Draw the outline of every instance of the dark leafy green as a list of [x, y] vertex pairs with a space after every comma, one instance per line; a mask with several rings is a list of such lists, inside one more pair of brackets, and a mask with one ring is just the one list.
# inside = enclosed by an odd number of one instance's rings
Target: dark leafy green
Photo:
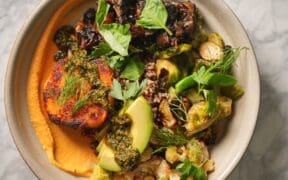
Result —
[[117, 55], [103, 56], [102, 57], [108, 66], [112, 68], [113, 69], [121, 69], [125, 63], [126, 62], [126, 58], [120, 55], [116, 54]]
[[170, 35], [172, 35], [172, 33], [166, 26], [168, 15], [166, 8], [162, 1], [163, 0], [146, 0], [146, 3], [144, 9], [143, 9], [139, 20], [137, 20], [137, 24], [144, 27], [144, 28], [151, 29], [163, 29]]
[[176, 170], [180, 172], [182, 174], [180, 178], [180, 180], [186, 180], [187, 178], [192, 176], [194, 180], [206, 180], [206, 174], [203, 168], [195, 166], [190, 161], [186, 159], [181, 163], [176, 166]]
[[98, 28], [101, 27], [104, 22], [107, 15], [109, 11], [110, 7], [111, 6], [107, 3], [106, 2], [105, 0], [98, 0], [98, 7], [96, 15], [96, 21]]
[[104, 24], [104, 22], [110, 7], [111, 6], [104, 1], [106, 0], [99, 0], [98, 3], [98, 8], [96, 16], [96, 21], [98, 26], [99, 32], [103, 37], [106, 42], [108, 43], [112, 50], [113, 50], [123, 56], [127, 56], [128, 54], [128, 50], [131, 39], [132, 38], [130, 30], [130, 25], [128, 24], [123, 24], [125, 25], [114, 23], [108, 24]]
[[229, 75], [227, 75], [219, 73], [211, 73], [211, 70], [209, 69], [205, 70], [207, 69], [203, 66], [197, 72], [193, 73], [192, 77], [198, 84], [203, 85], [220, 86], [232, 86], [236, 84], [237, 82], [237, 81], [233, 76]]
[[130, 58], [127, 65], [126, 66], [120, 77], [123, 78], [125, 78], [131, 80], [137, 80], [141, 77], [144, 72], [145, 68], [145, 64], [138, 58], [140, 57], [135, 56], [131, 58]]
[[127, 56], [128, 54], [128, 50], [131, 39], [132, 38], [130, 30], [130, 25], [128, 24], [123, 25], [121, 24], [111, 23], [113, 24], [104, 24], [100, 27], [99, 31], [105, 40], [113, 50], [123, 56]]
[[91, 55], [90, 53], [91, 58], [98, 58], [105, 55], [113, 53], [113, 51], [107, 43], [103, 42], [101, 42], [91, 53]]

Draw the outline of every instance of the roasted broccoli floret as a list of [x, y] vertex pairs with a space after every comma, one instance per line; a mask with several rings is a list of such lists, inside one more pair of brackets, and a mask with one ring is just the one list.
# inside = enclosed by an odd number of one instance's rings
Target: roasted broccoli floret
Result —
[[63, 26], [59, 29], [57, 31], [54, 36], [53, 42], [54, 40], [54, 42], [60, 50], [67, 53], [67, 52], [69, 48], [72, 44], [74, 41], [71, 37], [71, 35], [75, 34], [75, 32], [74, 27], [69, 25], [64, 25], [66, 26]]

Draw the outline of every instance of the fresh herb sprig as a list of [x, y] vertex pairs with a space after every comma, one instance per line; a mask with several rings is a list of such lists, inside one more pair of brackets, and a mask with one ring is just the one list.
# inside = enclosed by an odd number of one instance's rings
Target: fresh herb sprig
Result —
[[140, 95], [146, 86], [147, 82], [147, 80], [146, 79], [141, 82], [141, 85], [138, 80], [130, 83], [126, 83], [126, 89], [123, 89], [121, 84], [120, 83], [120, 82], [115, 79], [113, 81], [112, 91], [111, 89], [110, 95], [116, 99], [121, 100], [125, 102], [130, 99], [132, 99], [139, 96], [139, 93]]
[[73, 117], [75, 115], [77, 111], [89, 103], [89, 100], [91, 93], [87, 93], [86, 95], [81, 98], [77, 101], [76, 102], [73, 108], [72, 113]]
[[139, 25], [145, 28], [150, 29], [164, 29], [171, 37], [172, 33], [166, 26], [166, 23], [168, 18], [168, 14], [165, 6], [162, 1], [163, 0], [146, 0], [146, 3], [142, 12], [139, 20], [137, 20], [137, 25]]
[[189, 141], [190, 140], [183, 135], [184, 134], [177, 133], [173, 133], [168, 130], [164, 128], [160, 129], [154, 128], [152, 136], [153, 140], [157, 141], [159, 144], [160, 148], [157, 149], [154, 153], [158, 152], [170, 146], [174, 146], [183, 145], [187, 144]]
[[77, 75], [75, 75], [67, 74], [65, 78], [64, 86], [58, 99], [57, 100], [57, 104], [61, 106], [66, 103], [69, 99], [78, 94], [81, 94], [81, 90], [83, 86], [83, 82], [84, 83], [81, 77]]
[[171, 110], [174, 116], [176, 116], [177, 119], [182, 121], [185, 122], [187, 121], [188, 114], [187, 111], [185, 104], [183, 102], [182, 98], [177, 96], [176, 98], [175, 98], [171, 101], [169, 103]]
[[206, 175], [207, 177], [206, 173], [203, 168], [195, 166], [192, 162], [187, 159], [185, 160], [176, 166], [176, 170], [180, 172], [181, 174], [180, 180], [185, 180], [189, 177], [193, 177], [193, 179], [198, 180], [205, 180], [207, 179]]

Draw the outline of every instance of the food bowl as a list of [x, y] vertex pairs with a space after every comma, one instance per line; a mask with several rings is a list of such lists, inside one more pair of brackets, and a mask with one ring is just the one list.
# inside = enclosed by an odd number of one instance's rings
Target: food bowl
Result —
[[[215, 180], [224, 179], [228, 176], [239, 161], [243, 155], [248, 145], [253, 133], [257, 118], [259, 105], [260, 93], [259, 76], [256, 59], [251, 44], [245, 31], [239, 21], [230, 9], [220, 0], [194, 0], [205, 20], [206, 27], [210, 32], [215, 31], [220, 33], [224, 38], [226, 43], [235, 47], [246, 47], [249, 49], [243, 53], [237, 61], [234, 71], [239, 83], [245, 88], [245, 94], [235, 105], [234, 115], [230, 123], [224, 138], [212, 148], [211, 157], [215, 160], [216, 168], [214, 172], [209, 175], [209, 179]], [[64, 0], [44, 0], [38, 7], [24, 26], [22, 30], [19, 34], [13, 47], [7, 69], [5, 83], [5, 105], [7, 118], [12, 136], [17, 147], [23, 158], [35, 174], [41, 179], [71, 179], [78, 178], [53, 166], [49, 161], [37, 137], [30, 121], [27, 104], [27, 87], [28, 73], [31, 66], [33, 55], [37, 48], [37, 44], [50, 19], [61, 6], [68, 1]], [[74, 0], [76, 3], [70, 7], [64, 12], [58, 12], [63, 24], [73, 24], [87, 8], [95, 6], [95, 0], [90, 0], [84, 1], [78, 0]]]

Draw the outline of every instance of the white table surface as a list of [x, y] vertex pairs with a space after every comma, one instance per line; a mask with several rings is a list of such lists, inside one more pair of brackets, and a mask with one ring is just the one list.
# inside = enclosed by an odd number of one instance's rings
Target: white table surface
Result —
[[[225, 0], [239, 17], [250, 37], [257, 55], [261, 77], [261, 87], [262, 91], [260, 112], [256, 129], [254, 136], [244, 157], [228, 179], [233, 180], [261, 180], [265, 179], [274, 180], [283, 180], [288, 179], [288, 79], [288, 0]], [[0, 0], [0, 80], [1, 84], [0, 95], [0, 180], [24, 180], [37, 179], [22, 159], [17, 150], [11, 137], [7, 124], [5, 115], [3, 94], [4, 78], [5, 70], [8, 59], [10, 49], [17, 33], [34, 8], [42, 1], [40, 0]]]

